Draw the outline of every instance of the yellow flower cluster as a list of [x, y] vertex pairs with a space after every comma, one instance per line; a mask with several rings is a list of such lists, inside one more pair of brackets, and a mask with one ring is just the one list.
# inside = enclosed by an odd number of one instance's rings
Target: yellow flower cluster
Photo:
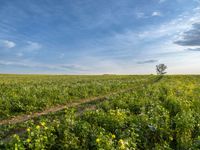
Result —
[[98, 137], [96, 140], [96, 143], [99, 143], [100, 141], [100, 139]]
[[30, 141], [32, 140], [28, 138], [26, 141], [28, 143], [32, 142]]
[[45, 122], [41, 122], [41, 125], [44, 126], [47, 124]]
[[114, 139], [117, 137], [113, 134], [112, 137]]
[[27, 128], [27, 132], [30, 132], [30, 128]]
[[125, 149], [125, 144], [123, 140], [121, 138], [118, 142], [120, 146], [119, 148], [122, 150]]
[[37, 124], [36, 129], [38, 129], [39, 131], [40, 127], [39, 124], [38, 126]]

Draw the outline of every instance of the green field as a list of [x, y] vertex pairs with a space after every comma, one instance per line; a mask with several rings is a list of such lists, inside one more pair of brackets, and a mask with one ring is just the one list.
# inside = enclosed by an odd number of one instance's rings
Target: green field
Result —
[[[116, 75], [88, 76], [61, 76], [39, 75], [0, 75], [0, 136], [1, 140], [0, 145], [0, 149], [34, 149], [38, 150], [43, 149], [93, 149], [110, 150], [119, 149], [123, 150], [132, 149], [141, 150], [145, 149], [166, 150], [176, 149], [181, 150], [195, 149], [200, 149], [200, 76], [157, 76], [153, 75], [143, 76], [121, 76]], [[38, 112], [41, 112], [61, 106], [66, 106], [67, 108], [37, 117], [32, 118], [24, 122], [13, 123], [11, 119], [19, 116], [26, 117]], [[77, 104], [76, 107], [70, 107], [70, 104]], [[11, 123], [5, 123], [5, 120], [11, 120]]]
[[28, 113], [45, 109], [58, 104], [65, 104], [71, 101], [102, 95], [122, 89], [127, 88], [133, 87], [135, 82], [146, 79], [146, 76], [111, 76], [107, 75], [101, 76], [62, 76], [32, 75], [0, 75], [0, 119], [7, 118], [17, 114]]

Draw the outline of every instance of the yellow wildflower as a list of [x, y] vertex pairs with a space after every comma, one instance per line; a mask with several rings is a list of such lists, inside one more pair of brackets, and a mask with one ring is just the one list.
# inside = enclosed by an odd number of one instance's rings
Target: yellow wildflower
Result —
[[113, 134], [112, 137], [114, 139], [117, 137]]
[[44, 126], [47, 124], [45, 122], [41, 122], [41, 125]]
[[119, 144], [123, 144], [124, 142], [121, 138], [119, 141]]
[[118, 142], [120, 145], [120, 149], [125, 149], [126, 148], [123, 140], [121, 138]]
[[32, 142], [30, 141], [32, 140], [28, 138], [26, 141], [28, 143]]
[[96, 140], [96, 143], [99, 143], [100, 141], [100, 139], [98, 137]]
[[120, 150], [121, 148], [122, 150], [126, 148], [124, 144], [120, 146]]
[[40, 129], [40, 126], [38, 125], [37, 124], [36, 129]]
[[44, 126], [47, 124], [45, 122], [41, 122], [41, 125]]
[[30, 128], [27, 128], [27, 132], [30, 132]]
[[14, 134], [13, 137], [16, 138], [19, 136], [16, 134]]
[[13, 137], [18, 141], [20, 141], [20, 139], [18, 135], [16, 134], [14, 134]]

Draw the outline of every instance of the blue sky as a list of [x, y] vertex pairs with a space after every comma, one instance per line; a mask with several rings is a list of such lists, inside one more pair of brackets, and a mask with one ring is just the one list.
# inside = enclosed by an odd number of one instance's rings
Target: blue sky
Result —
[[144, 74], [155, 73], [155, 64], [164, 63], [168, 66], [168, 73], [173, 74], [200, 74], [200, 0], [100, 0], [4, 0], [0, 0], [0, 73], [33, 73], [56, 74], [99, 74], [106, 73], [129, 74]]

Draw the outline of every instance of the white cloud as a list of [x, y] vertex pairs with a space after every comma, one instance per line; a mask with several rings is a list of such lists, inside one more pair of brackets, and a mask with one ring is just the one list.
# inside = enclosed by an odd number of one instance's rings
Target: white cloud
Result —
[[145, 18], [145, 14], [142, 12], [137, 12], [136, 15], [137, 18]]
[[0, 65], [9, 66], [14, 66], [30, 68], [40, 68], [53, 70], [57, 70], [71, 72], [75, 72], [79, 73], [84, 72], [89, 70], [91, 68], [89, 68], [85, 66], [74, 64], [47, 64], [34, 62], [27, 59], [23, 59], [25, 60], [16, 61], [12, 61], [0, 60]]
[[200, 3], [200, 0], [194, 0], [195, 2]]
[[159, 3], [162, 3], [168, 1], [166, 0], [159, 0]]
[[25, 47], [25, 51], [31, 51], [38, 50], [43, 47], [42, 46], [40, 43], [29, 41], [27, 41], [27, 46]]
[[191, 29], [192, 25], [195, 23], [200, 21], [200, 13], [197, 8], [193, 9], [190, 14], [188, 12], [181, 15], [176, 18], [175, 19], [161, 25], [157, 26], [153, 26], [153, 27], [148, 29], [145, 31], [139, 33], [138, 36], [143, 39], [144, 38], [160, 38], [166, 36], [172, 36], [172, 38], [173, 40], [179, 38], [183, 31], [184, 32], [190, 29]]
[[20, 52], [15, 55], [18, 57], [22, 57], [24, 54]]
[[152, 13], [148, 15], [143, 12], [136, 12], [135, 15], [138, 19], [144, 18], [145, 19], [149, 18], [153, 16], [153, 17], [158, 16], [162, 16], [162, 13], [158, 11], [156, 11], [152, 12]]
[[155, 12], [152, 12], [152, 16], [161, 16], [162, 15], [161, 12], [157, 11], [153, 11]]
[[[121, 73], [126, 73], [124, 72], [130, 73], [131, 68], [135, 67], [138, 69], [140, 69], [135, 62], [138, 62], [134, 59], [157, 60], [165, 63], [170, 61], [170, 56], [177, 59], [178, 55], [188, 55], [182, 52], [186, 49], [181, 46], [177, 45], [173, 43], [179, 36], [179, 34], [191, 28], [192, 24], [200, 20], [200, 13], [198, 8], [194, 8], [191, 12], [186, 12], [178, 16], [174, 19], [165, 23], [152, 26], [147, 28], [143, 32], [139, 32], [132, 30], [126, 30], [126, 32], [113, 34], [111, 37], [105, 38], [100, 41], [96, 41], [100, 45], [99, 49], [95, 49], [95, 51], [105, 52], [105, 55], [94, 55], [95, 58], [91, 60], [87, 58], [90, 61], [84, 65], [89, 66], [94, 65], [93, 67], [99, 72], [108, 71], [113, 72], [116, 70]], [[112, 57], [116, 56], [126, 56], [126, 55], [130, 56], [129, 59], [122, 59], [120, 58], [118, 59]], [[107, 56], [108, 51], [110, 55], [111, 51], [113, 56]], [[97, 62], [99, 63], [92, 64], [89, 62]], [[152, 64], [144, 64], [147, 65], [154, 65]], [[99, 46], [94, 45], [97, 47]], [[129, 72], [126, 71], [129, 70]]]
[[13, 41], [5, 40], [0, 40], [0, 47], [6, 48], [10, 48], [8, 49], [15, 47], [16, 45]]

